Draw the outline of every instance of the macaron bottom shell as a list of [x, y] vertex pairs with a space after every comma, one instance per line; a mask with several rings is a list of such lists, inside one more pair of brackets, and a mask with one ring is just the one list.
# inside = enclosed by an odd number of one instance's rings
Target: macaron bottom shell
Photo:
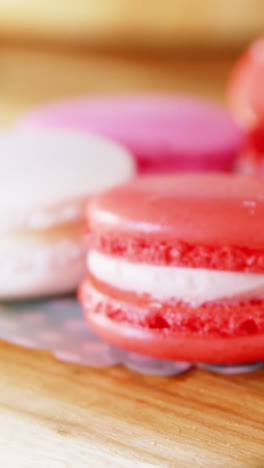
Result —
[[102, 314], [97, 314], [86, 310], [85, 315], [89, 324], [97, 336], [114, 346], [125, 350], [160, 359], [183, 361], [195, 363], [226, 364], [236, 364], [252, 362], [263, 360], [264, 334], [257, 337], [248, 336], [231, 338], [218, 338], [190, 337], [179, 334], [171, 334], [133, 327], [129, 324], [115, 322]]
[[[251, 315], [246, 305], [245, 316], [239, 313], [240, 306], [234, 311], [230, 306], [230, 311], [234, 318], [232, 323], [232, 317], [224, 330], [224, 326], [229, 310], [222, 319], [217, 307], [211, 306], [202, 328], [200, 323], [190, 320], [188, 329], [185, 319], [190, 311], [186, 306], [186, 315], [184, 307], [175, 308], [167, 313], [177, 315], [171, 320], [182, 324], [168, 327], [162, 304], [153, 302], [141, 308], [122, 292], [118, 298], [118, 292], [110, 295], [108, 290], [104, 291], [93, 283], [92, 279], [87, 279], [82, 285], [79, 292], [79, 299], [83, 306], [85, 316], [90, 326], [96, 335], [117, 348], [155, 358], [196, 363], [227, 364], [237, 364], [253, 362], [264, 359], [264, 312], [259, 310], [257, 305], [252, 305]], [[151, 308], [157, 308], [158, 313], [148, 314]], [[192, 312], [199, 318], [200, 308]], [[190, 328], [193, 322], [193, 330]], [[237, 323], [233, 324], [236, 318]]]

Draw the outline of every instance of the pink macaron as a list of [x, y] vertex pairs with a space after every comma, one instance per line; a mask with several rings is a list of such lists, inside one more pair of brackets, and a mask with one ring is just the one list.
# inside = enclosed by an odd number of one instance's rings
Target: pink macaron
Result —
[[124, 145], [131, 151], [135, 158], [139, 172], [144, 173], [170, 172], [181, 170], [213, 170], [232, 171], [237, 158], [244, 149], [244, 135], [234, 122], [228, 112], [214, 103], [201, 99], [166, 94], [164, 95], [145, 95], [85, 97], [54, 102], [30, 111], [19, 119], [15, 124], [16, 128], [34, 128], [38, 127], [67, 128], [92, 133], [110, 138]]

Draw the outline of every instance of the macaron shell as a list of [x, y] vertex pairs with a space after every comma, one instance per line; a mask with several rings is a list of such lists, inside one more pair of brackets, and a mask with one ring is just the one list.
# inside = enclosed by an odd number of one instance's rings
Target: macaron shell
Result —
[[235, 158], [244, 144], [244, 135], [232, 120], [227, 111], [207, 101], [188, 97], [169, 95], [154, 96], [150, 95], [133, 96], [107, 96], [88, 98], [82, 98], [54, 103], [31, 112], [20, 119], [16, 124], [16, 128], [57, 127], [86, 131], [105, 136], [121, 143], [128, 148], [136, 158], [141, 172], [180, 170], [216, 169], [231, 170]]
[[[211, 336], [191, 335], [185, 332], [172, 333], [163, 331], [145, 328], [141, 326], [135, 326], [130, 323], [117, 321], [112, 317], [100, 312], [95, 303], [93, 309], [84, 307], [84, 314], [89, 324], [97, 336], [114, 346], [121, 349], [132, 352], [161, 359], [192, 362], [193, 363], [236, 364], [263, 360], [264, 356], [264, 334], [254, 335], [244, 335], [232, 337]], [[101, 302], [102, 308], [109, 307], [110, 300], [106, 297], [105, 302]]]
[[190, 338], [197, 336], [210, 337], [220, 337], [228, 339], [232, 337], [252, 335], [257, 336], [264, 333], [264, 301], [260, 299], [247, 300], [215, 301], [203, 302], [196, 305], [173, 298], [165, 300], [144, 292], [121, 289], [99, 280], [90, 273], [87, 279], [82, 286], [82, 292], [80, 296], [85, 307], [93, 306], [93, 310], [107, 316], [116, 322], [123, 323], [128, 323], [133, 326], [150, 330], [155, 330], [162, 333], [175, 334], [182, 333]]
[[90, 195], [133, 177], [134, 171], [134, 164], [128, 152], [119, 146], [96, 137], [67, 131], [61, 131], [41, 130], [43, 131], [4, 132], [0, 133], [0, 164], [1, 168], [0, 177], [0, 231], [17, 228], [21, 229], [26, 226], [32, 229], [45, 228], [55, 224], [61, 224], [81, 220], [84, 216], [84, 205]]
[[182, 241], [193, 245], [218, 246], [239, 246], [251, 249], [264, 249], [263, 235], [264, 229], [264, 187], [262, 179], [235, 175], [211, 174], [180, 174], [163, 177], [155, 176], [142, 177], [105, 192], [97, 197], [91, 202], [87, 214], [91, 228], [97, 236], [110, 234], [125, 240], [127, 236], [138, 238], [142, 237], [148, 242], [159, 241], [169, 242]]

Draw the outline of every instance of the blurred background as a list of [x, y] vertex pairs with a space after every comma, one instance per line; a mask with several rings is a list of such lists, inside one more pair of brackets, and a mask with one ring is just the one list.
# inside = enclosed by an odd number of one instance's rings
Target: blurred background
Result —
[[8, 125], [20, 113], [37, 104], [60, 97], [97, 93], [140, 91], [172, 91], [210, 97], [223, 101], [225, 84], [235, 59], [247, 44], [264, 31], [264, 0], [54, 0], [0, 0], [0, 125]]

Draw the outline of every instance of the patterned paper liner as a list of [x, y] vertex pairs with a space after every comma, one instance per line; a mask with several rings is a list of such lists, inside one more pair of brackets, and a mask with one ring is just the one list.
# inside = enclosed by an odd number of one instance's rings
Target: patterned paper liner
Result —
[[214, 372], [226, 374], [234, 374], [250, 372], [264, 367], [264, 362], [259, 362], [234, 366], [201, 364], [194, 365], [189, 363], [159, 360], [132, 353], [121, 351], [107, 344], [95, 336], [88, 327], [82, 315], [81, 309], [74, 297], [66, 297], [49, 300], [37, 300], [24, 302], [8, 303], [0, 304], [0, 338], [8, 342], [25, 347], [35, 349], [43, 349], [51, 351], [57, 359], [68, 362], [97, 367], [112, 366], [122, 364], [128, 368], [141, 373], [163, 376], [177, 375], [187, 371], [194, 367], [202, 368]]

